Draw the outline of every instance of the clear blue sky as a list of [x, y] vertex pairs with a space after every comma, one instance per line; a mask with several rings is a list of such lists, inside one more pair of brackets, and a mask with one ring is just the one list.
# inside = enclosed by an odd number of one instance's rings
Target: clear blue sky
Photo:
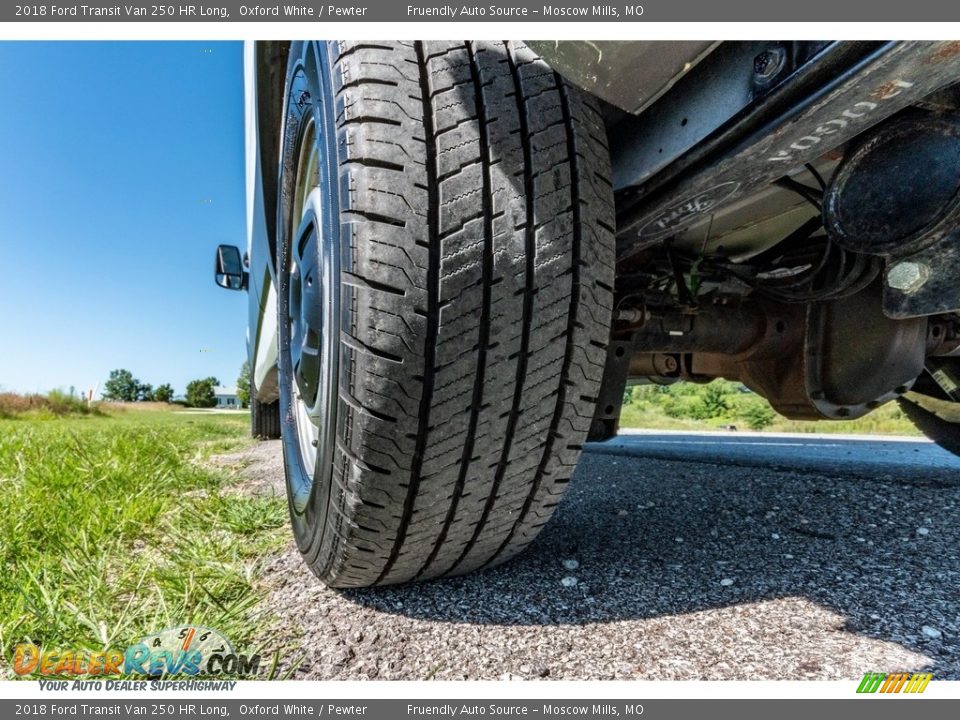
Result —
[[112, 368], [125, 368], [155, 386], [169, 381], [179, 395], [191, 379], [213, 375], [233, 386], [245, 354], [246, 294], [221, 290], [212, 281], [214, 249], [221, 241], [245, 247], [242, 44], [238, 43], [148, 42], [0, 42], [0, 389], [30, 392], [75, 386], [79, 392], [104, 382]]

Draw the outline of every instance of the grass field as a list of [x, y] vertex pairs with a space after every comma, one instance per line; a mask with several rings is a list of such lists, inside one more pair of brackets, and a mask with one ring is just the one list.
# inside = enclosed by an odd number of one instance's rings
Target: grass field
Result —
[[919, 436], [920, 434], [895, 402], [888, 403], [859, 419], [846, 421], [802, 421], [790, 420], [774, 412], [767, 401], [758, 395], [745, 391], [741, 384], [720, 380], [707, 384], [683, 383], [665, 387], [648, 385], [630, 387], [625, 394], [620, 424], [624, 428], [668, 429], [673, 430], [717, 430], [733, 425], [739, 430], [803, 433], [827, 433]]
[[49, 648], [81, 648], [94, 651], [127, 646], [149, 632], [191, 622], [219, 629], [239, 648], [245, 647], [256, 629], [250, 612], [258, 600], [255, 583], [262, 556], [287, 542], [285, 501], [278, 498], [255, 498], [223, 492], [229, 476], [203, 462], [209, 455], [230, 450], [249, 442], [247, 414], [190, 414], [159, 410], [113, 410], [107, 415], [52, 417], [47, 414], [0, 420], [0, 630], [0, 674], [8, 674], [15, 644], [28, 641]]

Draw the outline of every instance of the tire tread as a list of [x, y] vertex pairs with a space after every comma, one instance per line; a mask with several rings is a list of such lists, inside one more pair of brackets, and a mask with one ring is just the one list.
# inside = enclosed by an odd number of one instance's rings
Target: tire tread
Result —
[[529, 545], [563, 495], [588, 430], [605, 357], [612, 308], [614, 218], [604, 126], [597, 108], [520, 42], [406, 42], [369, 45], [344, 42], [326, 45], [334, 75], [342, 249], [340, 395], [330, 514], [323, 533], [305, 552], [308, 563], [325, 582], [336, 587], [358, 587], [457, 574], [503, 562]]

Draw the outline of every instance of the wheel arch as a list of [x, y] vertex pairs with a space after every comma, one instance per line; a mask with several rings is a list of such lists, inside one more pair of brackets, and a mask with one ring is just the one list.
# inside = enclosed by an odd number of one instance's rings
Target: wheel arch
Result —
[[277, 400], [276, 277], [276, 251], [279, 151], [286, 69], [291, 42], [287, 41], [254, 41], [247, 46], [247, 72], [246, 70], [248, 159], [248, 193], [248, 219], [250, 236], [248, 250], [251, 266], [251, 302], [248, 336], [248, 350], [257, 398], [265, 403]]
[[257, 139], [261, 171], [261, 181], [263, 190], [264, 216], [267, 228], [267, 236], [270, 248], [270, 266], [275, 279], [276, 233], [278, 198], [277, 200], [280, 138], [282, 122], [284, 86], [288, 59], [291, 43], [287, 41], [256, 41], [254, 50], [255, 62]]

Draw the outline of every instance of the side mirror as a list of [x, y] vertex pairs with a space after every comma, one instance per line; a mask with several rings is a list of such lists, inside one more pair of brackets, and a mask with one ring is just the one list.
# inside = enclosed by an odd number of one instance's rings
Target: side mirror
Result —
[[245, 290], [248, 286], [248, 273], [244, 270], [240, 252], [237, 247], [230, 245], [219, 245], [217, 249], [215, 267], [215, 283], [222, 288], [233, 290]]

